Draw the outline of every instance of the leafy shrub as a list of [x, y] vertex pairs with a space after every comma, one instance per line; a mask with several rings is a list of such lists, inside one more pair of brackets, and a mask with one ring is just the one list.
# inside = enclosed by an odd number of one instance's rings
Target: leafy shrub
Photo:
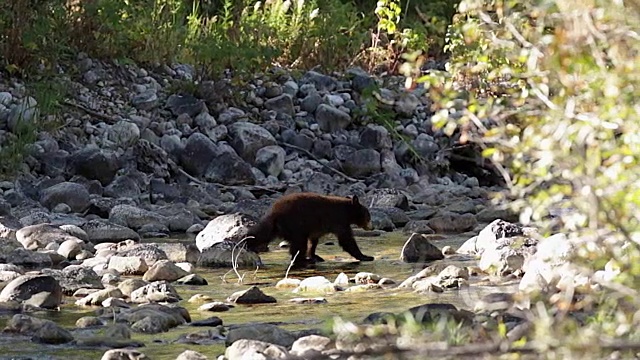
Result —
[[[418, 80], [428, 86], [437, 111], [433, 123], [464, 142], [472, 142], [484, 148], [483, 154], [498, 166], [510, 188], [511, 205], [520, 213], [523, 224], [534, 223], [549, 232], [560, 231], [585, 242], [574, 261], [590, 275], [599, 270], [605, 270], [604, 275], [593, 279], [603, 291], [586, 297], [580, 302], [582, 310], [590, 309], [587, 323], [565, 316], [567, 308], [546, 308], [541, 304], [534, 310], [541, 316], [536, 325], [535, 339], [540, 345], [557, 348], [548, 356], [562, 358], [575, 354], [597, 356], [615, 339], [637, 340], [640, 279], [640, 169], [640, 111], [636, 98], [640, 91], [640, 31], [640, 9], [637, 4], [596, 0], [587, 3], [556, 1], [532, 2], [464, 0], [460, 6], [460, 13], [449, 30], [447, 49], [450, 53], [449, 74], [434, 72]], [[569, 291], [563, 298], [571, 300], [574, 294]]]

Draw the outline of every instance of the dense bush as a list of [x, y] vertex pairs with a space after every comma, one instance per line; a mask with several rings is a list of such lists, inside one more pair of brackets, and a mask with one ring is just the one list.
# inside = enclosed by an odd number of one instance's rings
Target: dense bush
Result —
[[[637, 340], [640, 279], [640, 144], [640, 109], [637, 98], [640, 93], [640, 8], [637, 2], [614, 2], [597, 0], [588, 2], [546, 1], [531, 2], [464, 0], [460, 6], [460, 13], [449, 30], [447, 50], [452, 54], [447, 73], [432, 73], [418, 80], [428, 86], [437, 111], [433, 122], [458, 138], [461, 143], [471, 142], [479, 145], [501, 171], [511, 190], [511, 205], [520, 213], [523, 224], [533, 223], [549, 232], [563, 232], [584, 244], [575, 260], [588, 276], [605, 269], [608, 275], [595, 280], [603, 291], [582, 299], [580, 309], [593, 309], [585, 322], [563, 315], [568, 309], [536, 307], [539, 317], [534, 339], [540, 347], [550, 346], [546, 356], [564, 358], [571, 352], [594, 356], [614, 339]], [[564, 298], [572, 299], [573, 292], [568, 292]]]
[[[377, 3], [340, 0], [274, 0], [266, 1], [244, 0], [142, 0], [138, 1], [106, 0], [40, 0], [35, 6], [32, 0], [0, 1], [0, 58], [5, 71], [22, 72], [35, 66], [47, 69], [80, 51], [86, 52], [91, 56], [109, 59], [131, 60], [142, 63], [187, 62], [213, 74], [224, 68], [233, 68], [252, 71], [274, 64], [304, 68], [321, 65], [328, 69], [345, 66], [355, 62], [369, 66], [381, 61], [389, 61], [389, 52], [394, 53], [393, 60], [397, 61], [397, 55], [406, 50], [429, 50], [437, 55], [444, 44], [445, 30], [453, 15], [458, 0], [440, 0], [424, 4], [414, 4], [410, 1], [386, 0]], [[389, 31], [381, 36], [380, 29]], [[365, 51], [377, 47], [377, 52]]]

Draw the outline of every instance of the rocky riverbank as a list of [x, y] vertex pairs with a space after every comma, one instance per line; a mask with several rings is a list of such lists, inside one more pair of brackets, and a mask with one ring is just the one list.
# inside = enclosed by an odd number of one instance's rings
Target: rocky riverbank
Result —
[[[102, 359], [145, 358], [137, 348], [146, 345], [132, 334], [160, 334], [193, 323], [186, 301], [202, 302], [200, 311], [232, 311], [236, 305], [279, 302], [269, 291], [303, 293], [401, 292], [438, 294], [466, 289], [479, 281], [496, 284], [495, 278], [515, 280], [522, 291], [546, 289], [558, 279], [589, 288], [589, 280], [566, 278], [577, 273], [565, 261], [575, 246], [562, 236], [543, 239], [534, 230], [514, 224], [518, 217], [489, 203], [490, 194], [501, 191], [494, 174], [473, 160], [473, 154], [460, 154], [456, 135], [449, 137], [431, 127], [428, 96], [418, 90], [405, 92], [400, 78], [377, 79], [357, 69], [329, 75], [314, 71], [297, 74], [278, 69], [240, 81], [232, 77], [216, 81], [199, 81], [193, 68], [185, 65], [161, 66], [151, 70], [129, 65], [106, 64], [81, 55], [68, 69], [60, 68], [60, 81], [69, 92], [56, 115], [39, 116], [42, 106], [16, 78], [0, 82], [0, 144], [7, 145], [26, 127], [45, 127], [28, 147], [17, 178], [0, 182], [0, 313], [11, 314], [4, 331], [41, 343], [96, 348], [128, 348], [107, 351]], [[393, 261], [416, 264], [421, 269], [405, 279], [390, 280], [387, 274], [353, 269], [320, 274], [305, 273], [258, 285], [243, 281], [243, 290], [218, 302], [204, 294], [186, 300], [182, 290], [209, 284], [199, 272], [236, 265], [237, 276], [264, 266], [262, 258], [234, 247], [249, 225], [263, 215], [278, 195], [299, 191], [358, 196], [370, 210], [375, 231], [357, 235], [376, 237], [392, 231], [403, 234], [402, 245], [391, 249]], [[191, 334], [193, 343], [224, 341], [227, 359], [236, 359], [256, 351], [267, 351], [272, 358], [318, 352], [365, 351], [376, 347], [351, 343], [348, 336], [336, 330], [337, 338], [324, 337], [318, 330], [287, 332], [272, 324], [226, 327], [220, 318], [210, 318], [199, 324], [210, 328], [206, 334]], [[498, 313], [473, 312], [477, 297], [466, 310], [450, 304], [419, 306], [410, 310], [428, 322], [443, 314], [474, 329], [512, 309], [508, 330], [514, 339], [527, 329], [527, 319], [511, 294], [501, 294], [484, 301], [501, 303]], [[95, 314], [78, 320], [73, 331], [38, 316], [38, 310], [56, 311], [96, 308]], [[469, 240], [460, 247], [437, 247], [438, 235], [467, 233]], [[394, 314], [373, 313], [363, 324], [377, 323]], [[300, 304], [325, 303], [331, 299], [300, 296]], [[160, 241], [164, 238], [189, 235], [186, 241]], [[189, 352], [178, 359], [200, 359], [204, 356]], [[454, 265], [457, 260], [473, 261], [473, 265]], [[342, 263], [349, 259], [338, 256], [331, 260]], [[96, 328], [105, 336], [94, 337]]]

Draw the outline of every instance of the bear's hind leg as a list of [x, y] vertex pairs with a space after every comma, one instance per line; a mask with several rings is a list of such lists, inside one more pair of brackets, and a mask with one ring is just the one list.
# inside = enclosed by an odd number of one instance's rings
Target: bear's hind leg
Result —
[[320, 262], [324, 262], [325, 260], [321, 257], [316, 254], [316, 249], [318, 244], [319, 238], [317, 237], [309, 237], [307, 247], [306, 258], [308, 262], [313, 263]]
[[355, 258], [361, 261], [373, 261], [375, 257], [365, 255], [361, 252], [356, 242], [352, 232], [350, 228], [336, 234], [338, 238], [339, 245], [348, 253]]

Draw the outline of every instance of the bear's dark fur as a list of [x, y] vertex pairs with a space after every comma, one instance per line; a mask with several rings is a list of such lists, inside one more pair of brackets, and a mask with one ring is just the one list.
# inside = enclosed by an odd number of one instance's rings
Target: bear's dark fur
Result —
[[371, 230], [371, 221], [370, 214], [367, 208], [359, 203], [357, 196], [350, 198], [323, 195], [312, 193], [294, 193], [282, 197], [275, 202], [269, 212], [253, 227], [248, 232], [246, 241], [247, 249], [256, 252], [263, 252], [268, 250], [267, 244], [276, 238], [283, 238], [289, 242], [292, 260], [295, 256], [294, 266], [298, 267], [324, 260], [315, 254], [316, 248], [319, 240], [323, 235], [331, 233], [337, 237], [339, 245], [349, 254], [360, 261], [373, 261], [373, 257], [365, 255], [361, 252], [354, 238], [350, 225], [354, 224], [367, 230]]

